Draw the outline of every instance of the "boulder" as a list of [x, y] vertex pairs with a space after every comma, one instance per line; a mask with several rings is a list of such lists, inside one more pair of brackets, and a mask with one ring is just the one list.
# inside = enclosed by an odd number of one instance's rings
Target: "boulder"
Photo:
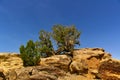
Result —
[[56, 67], [52, 66], [33, 66], [31, 67], [27, 67], [19, 69], [17, 69], [13, 70], [8, 73], [7, 78], [9, 80], [57, 80], [58, 77], [65, 76], [66, 74], [64, 71]]
[[65, 72], [69, 71], [69, 65], [71, 61], [71, 57], [66, 55], [56, 55], [51, 57], [45, 58], [41, 58], [40, 66], [41, 65], [48, 66], [52, 66], [60, 68], [62, 70], [67, 71]]
[[98, 70], [99, 76], [101, 79], [106, 80], [120, 80], [120, 60], [111, 59], [107, 59], [107, 60], [102, 61]]
[[71, 73], [76, 73], [80, 74], [79, 73], [84, 75], [88, 74], [86, 75], [91, 79], [96, 78], [96, 77], [98, 73], [98, 69], [100, 64], [100, 60], [101, 61], [112, 57], [111, 56], [109, 53], [105, 52], [105, 50], [101, 48], [84, 48], [82, 49], [78, 49], [74, 50], [73, 54], [72, 63], [71, 63], [69, 68], [70, 68]]

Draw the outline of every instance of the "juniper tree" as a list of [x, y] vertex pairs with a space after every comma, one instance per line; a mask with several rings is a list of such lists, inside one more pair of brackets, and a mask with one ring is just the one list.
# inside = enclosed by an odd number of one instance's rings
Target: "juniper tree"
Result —
[[37, 50], [35, 44], [32, 40], [30, 40], [28, 41], [26, 46], [22, 45], [21, 44], [20, 50], [20, 54], [21, 58], [23, 61], [23, 65], [26, 66], [33, 66], [38, 65], [38, 64], [40, 61], [40, 54]]
[[55, 41], [56, 41], [58, 48], [57, 53], [61, 54], [59, 53], [64, 52], [72, 52], [75, 46], [76, 45], [80, 45], [79, 39], [80, 35], [80, 33], [76, 28], [76, 27], [72, 25], [73, 26], [68, 26], [58, 25], [54, 25], [52, 29], [53, 31], [52, 36]]
[[48, 57], [54, 55], [54, 51], [51, 39], [51, 33], [49, 32], [47, 32], [43, 30], [42, 29], [39, 33], [39, 41], [35, 42], [37, 43], [37, 46], [43, 57]]

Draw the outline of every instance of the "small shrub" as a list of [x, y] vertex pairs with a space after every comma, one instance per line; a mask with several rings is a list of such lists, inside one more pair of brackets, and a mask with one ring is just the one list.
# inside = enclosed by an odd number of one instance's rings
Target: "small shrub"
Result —
[[38, 64], [40, 61], [40, 53], [37, 51], [35, 43], [31, 40], [30, 39], [27, 43], [26, 47], [23, 46], [25, 45], [21, 45], [20, 50], [20, 54], [21, 58], [23, 61], [23, 65], [26, 66], [33, 66], [38, 65]]

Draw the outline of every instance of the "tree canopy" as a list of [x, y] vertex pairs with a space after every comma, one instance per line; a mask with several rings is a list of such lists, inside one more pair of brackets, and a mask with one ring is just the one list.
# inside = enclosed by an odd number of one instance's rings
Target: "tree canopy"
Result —
[[38, 46], [40, 53], [41, 51], [41, 55], [47, 57], [53, 55], [54, 55], [54, 51], [51, 39], [50, 40], [51, 36], [51, 33], [49, 32], [47, 32], [43, 30], [42, 29], [39, 33], [39, 41], [35, 42], [37, 43], [37, 48]]
[[80, 45], [79, 36], [80, 38], [80, 33], [76, 28], [74, 25], [70, 26], [56, 25], [54, 25], [52, 29], [53, 31], [52, 36], [55, 41], [56, 41], [58, 48], [58, 52], [64, 52], [65, 51], [66, 52], [73, 51], [73, 50], [75, 46], [76, 45]]
[[[78, 31], [74, 25], [69, 26], [59, 25], [54, 25], [52, 28], [52, 32], [48, 32], [43, 30], [40, 30], [39, 35], [39, 40], [35, 42], [35, 43], [31, 40], [28, 41], [26, 46], [22, 45], [20, 47], [20, 54], [23, 61], [24, 66], [28, 66], [37, 65], [40, 60], [40, 56], [43, 57], [47, 57], [57, 54], [64, 54], [66, 52], [73, 52], [74, 49], [76, 45], [80, 45], [80, 40], [79, 42], [80, 34], [81, 34], [80, 31]], [[51, 40], [54, 40], [55, 41], [57, 45], [53, 45], [52, 43], [53, 41]], [[57, 50], [54, 50], [54, 46], [57, 46]]]

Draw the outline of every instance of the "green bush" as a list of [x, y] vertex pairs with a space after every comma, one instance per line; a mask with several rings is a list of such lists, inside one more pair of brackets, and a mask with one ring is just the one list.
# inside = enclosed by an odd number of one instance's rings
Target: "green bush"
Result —
[[35, 43], [31, 40], [30, 39], [27, 43], [26, 47], [23, 46], [25, 45], [21, 45], [20, 50], [20, 54], [21, 58], [23, 61], [23, 65], [26, 66], [33, 66], [38, 65], [38, 64], [40, 61], [40, 52], [38, 52], [38, 49], [37, 51]]
[[[39, 36], [39, 40], [35, 43], [31, 40], [29, 40], [26, 46], [26, 47], [23, 45], [21, 45], [20, 50], [21, 57], [23, 61], [24, 66], [29, 66], [36, 65], [38, 64], [40, 60], [40, 56], [43, 57], [47, 57], [57, 54], [63, 54], [65, 52], [73, 52], [74, 49], [76, 45], [80, 45], [80, 40], [79, 42], [80, 34], [81, 34], [76, 28], [74, 25], [69, 26], [59, 25], [54, 25], [52, 29], [52, 30], [51, 34], [50, 32], [47, 32], [43, 30], [40, 31]], [[54, 47], [58, 49], [55, 52], [52, 42], [51, 38], [52, 39], [56, 42], [57, 46]]]

